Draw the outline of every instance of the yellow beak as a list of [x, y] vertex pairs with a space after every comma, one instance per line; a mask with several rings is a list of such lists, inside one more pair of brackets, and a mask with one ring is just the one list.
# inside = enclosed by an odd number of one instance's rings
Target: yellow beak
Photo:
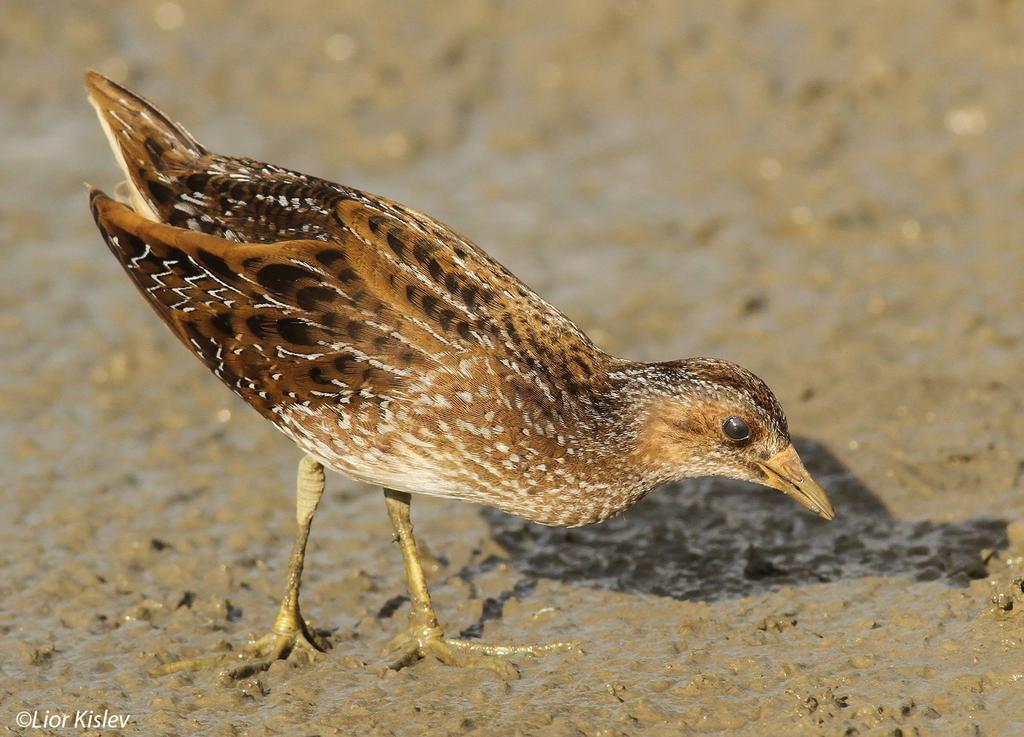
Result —
[[833, 520], [835, 513], [825, 491], [810, 475], [806, 470], [794, 447], [791, 443], [787, 448], [764, 462], [758, 464], [766, 477], [761, 483], [779, 490], [795, 499], [799, 503], [826, 520]]

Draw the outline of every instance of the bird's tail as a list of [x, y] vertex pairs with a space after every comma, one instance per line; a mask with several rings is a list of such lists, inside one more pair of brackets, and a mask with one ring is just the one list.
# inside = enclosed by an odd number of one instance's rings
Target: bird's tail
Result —
[[155, 214], [160, 210], [160, 203], [170, 194], [167, 190], [176, 175], [192, 168], [194, 161], [208, 152], [180, 125], [171, 120], [147, 100], [96, 72], [91, 70], [86, 72], [85, 78], [89, 101], [95, 108], [114, 155], [126, 178], [126, 198], [137, 213], [158, 221], [162, 219]]

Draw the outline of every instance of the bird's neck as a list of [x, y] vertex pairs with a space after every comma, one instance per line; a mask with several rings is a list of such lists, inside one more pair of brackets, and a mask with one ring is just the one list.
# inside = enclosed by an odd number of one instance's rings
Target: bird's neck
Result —
[[610, 358], [602, 381], [594, 385], [590, 394], [576, 405], [580, 415], [567, 427], [569, 434], [566, 441], [581, 479], [580, 491], [588, 496], [594, 510], [600, 510], [599, 515], [578, 523], [586, 524], [604, 519], [625, 510], [657, 486], [678, 476], [673, 469], [650, 453], [646, 440], [649, 405], [656, 399], [660, 377], [658, 365]]

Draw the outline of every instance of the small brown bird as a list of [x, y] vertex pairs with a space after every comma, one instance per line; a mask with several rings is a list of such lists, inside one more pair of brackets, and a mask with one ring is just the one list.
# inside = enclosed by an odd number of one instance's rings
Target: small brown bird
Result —
[[[390, 200], [262, 162], [212, 153], [146, 100], [95, 72], [86, 73], [87, 91], [126, 180], [118, 192], [125, 205], [94, 190], [89, 197], [93, 216], [107, 244], [143, 296], [184, 345], [222, 381], [295, 442], [305, 454], [298, 471], [297, 536], [289, 568], [287, 590], [271, 633], [247, 646], [234, 675], [252, 673], [298, 649], [311, 654], [329, 646], [300, 615], [299, 588], [310, 525], [324, 488], [324, 467], [384, 488], [386, 506], [403, 555], [412, 605], [409, 626], [391, 645], [396, 669], [429, 655], [451, 665], [481, 665], [511, 676], [517, 671], [499, 655], [546, 653], [569, 645], [496, 646], [447, 638], [438, 622], [425, 584], [409, 517], [410, 492], [484, 503], [542, 524], [576, 526], [600, 522], [627, 509], [662, 482], [714, 474], [775, 487], [827, 520], [835, 515], [825, 493], [805, 470], [790, 440], [784, 413], [770, 389], [755, 374], [727, 361], [699, 357], [663, 363], [640, 363], [604, 354], [568, 319], [470, 241], [436, 220]], [[155, 670], [164, 673], [221, 661], [223, 656], [172, 662]]]

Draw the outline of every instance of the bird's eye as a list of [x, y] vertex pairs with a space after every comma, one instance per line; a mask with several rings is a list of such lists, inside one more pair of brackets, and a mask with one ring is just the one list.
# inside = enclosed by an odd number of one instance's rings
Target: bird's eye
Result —
[[751, 435], [751, 431], [749, 426], [745, 420], [737, 416], [730, 416], [724, 422], [722, 428], [725, 435], [729, 438], [735, 441], [741, 441], [749, 439]]

